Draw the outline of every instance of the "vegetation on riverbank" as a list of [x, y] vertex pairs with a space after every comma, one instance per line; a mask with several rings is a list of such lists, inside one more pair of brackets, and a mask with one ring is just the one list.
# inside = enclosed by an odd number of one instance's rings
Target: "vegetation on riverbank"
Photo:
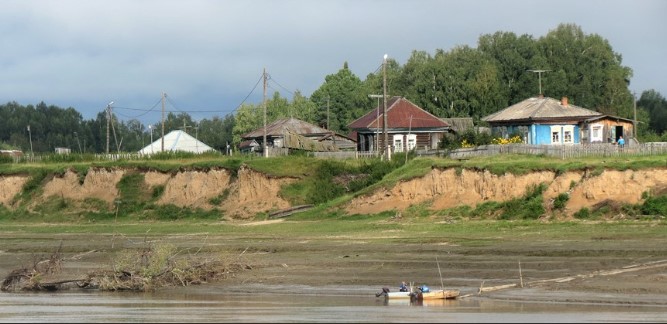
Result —
[[[400, 182], [424, 176], [433, 169], [482, 170], [498, 175], [509, 173], [517, 175], [546, 170], [560, 174], [570, 171], [586, 171], [595, 176], [605, 170], [635, 170], [666, 167], [666, 156], [627, 156], [562, 160], [548, 157], [516, 154], [456, 160], [444, 158], [397, 155], [389, 162], [378, 159], [358, 160], [329, 160], [303, 156], [291, 156], [267, 159], [254, 156], [229, 157], [212, 154], [195, 155], [184, 153], [168, 153], [140, 160], [107, 162], [79, 161], [73, 157], [28, 164], [0, 163], [0, 175], [28, 174], [29, 179], [14, 200], [12, 209], [0, 205], [0, 222], [7, 223], [19, 222], [84, 223], [109, 221], [120, 222], [144, 221], [205, 220], [220, 219], [217, 210], [205, 210], [155, 204], [165, 187], [146, 188], [141, 173], [127, 171], [117, 186], [120, 196], [113, 208], [106, 208], [92, 197], [86, 203], [91, 209], [82, 210], [64, 198], [55, 198], [37, 207], [28, 208], [30, 200], [39, 193], [44, 182], [55, 175], [61, 175], [68, 170], [75, 170], [82, 183], [88, 170], [96, 168], [136, 170], [141, 171], [152, 170], [169, 173], [185, 170], [226, 169], [234, 176], [242, 166], [273, 177], [289, 177], [297, 180], [281, 188], [280, 196], [294, 205], [313, 204], [315, 209], [292, 216], [297, 219], [319, 220], [356, 217], [391, 218], [395, 213], [387, 212], [376, 215], [346, 215], [337, 207], [356, 197], [368, 194], [380, 188], [390, 188]], [[405, 217], [435, 217], [442, 220], [491, 219], [538, 219], [546, 212], [541, 203], [543, 185], [528, 189], [526, 195], [504, 202], [485, 202], [473, 207], [467, 206], [435, 211], [428, 210], [425, 206], [415, 205], [401, 214]], [[577, 211], [575, 217], [583, 219], [610, 219], [620, 210], [631, 218], [661, 219], [667, 212], [667, 199], [662, 192], [645, 192], [643, 204]], [[563, 193], [554, 202], [555, 209], [561, 208], [569, 197]], [[268, 213], [257, 213], [255, 220], [267, 219]]]

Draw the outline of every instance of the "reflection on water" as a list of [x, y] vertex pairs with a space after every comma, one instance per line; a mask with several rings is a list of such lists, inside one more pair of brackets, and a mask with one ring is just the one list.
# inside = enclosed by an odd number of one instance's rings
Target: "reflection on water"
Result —
[[452, 300], [432, 300], [412, 303], [408, 300], [390, 301], [375, 297], [373, 288], [354, 287], [350, 288], [268, 287], [259, 286], [243, 287], [202, 286], [164, 290], [154, 293], [94, 292], [77, 291], [52, 293], [0, 293], [0, 322], [223, 322], [455, 322], [667, 322], [667, 308], [655, 306], [651, 307], [583, 304], [509, 302], [475, 297]]

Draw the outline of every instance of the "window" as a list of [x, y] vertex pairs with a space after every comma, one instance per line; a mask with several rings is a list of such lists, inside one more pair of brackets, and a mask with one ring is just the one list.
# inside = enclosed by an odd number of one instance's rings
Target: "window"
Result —
[[411, 134], [407, 135], [407, 148], [408, 150], [412, 150], [416, 148], [417, 143], [416, 138], [417, 137], [416, 134]]
[[551, 126], [551, 144], [561, 144], [561, 130], [562, 132], [561, 126]]
[[602, 129], [603, 129], [602, 125], [598, 124], [595, 124], [591, 125], [591, 136], [590, 141], [593, 142], [602, 142], [603, 140], [603, 133]]
[[394, 152], [403, 152], [404, 148], [403, 147], [403, 135], [395, 135], [394, 134], [393, 139]]
[[563, 143], [566, 144], [573, 144], [574, 142], [574, 126], [564, 126], [563, 129]]

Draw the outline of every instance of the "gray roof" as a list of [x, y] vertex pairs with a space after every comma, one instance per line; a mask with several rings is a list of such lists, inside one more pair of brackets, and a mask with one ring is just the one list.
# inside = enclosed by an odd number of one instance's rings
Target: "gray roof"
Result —
[[547, 97], [532, 97], [492, 114], [482, 118], [483, 121], [492, 122], [525, 121], [523, 120], [544, 120], [570, 118], [575, 119], [588, 118], [596, 116], [603, 116], [598, 112], [569, 104], [565, 98], [565, 104], [561, 101]]
[[[334, 133], [334, 132], [314, 125], [295, 118], [285, 118], [277, 120], [266, 126], [266, 135], [275, 137], [284, 135], [288, 130], [304, 136], [309, 136], [329, 134]], [[247, 139], [263, 137], [264, 133], [264, 126], [241, 136], [242, 139]]]
[[458, 133], [463, 132], [469, 129], [473, 129], [474, 125], [473, 118], [469, 117], [455, 117], [453, 118], [440, 118], [444, 121], [450, 125], [453, 131], [458, 132]]

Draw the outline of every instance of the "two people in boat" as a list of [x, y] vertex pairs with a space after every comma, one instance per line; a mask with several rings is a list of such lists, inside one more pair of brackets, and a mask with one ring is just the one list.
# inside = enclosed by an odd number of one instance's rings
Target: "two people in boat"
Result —
[[[409, 287], [407, 286], [406, 282], [403, 281], [400, 285], [399, 287], [399, 291], [402, 292], [411, 292]], [[383, 287], [381, 292], [377, 293], [376, 292], [376, 297], [385, 296], [391, 291], [388, 287]], [[429, 287], [425, 285], [422, 285], [417, 287], [417, 289], [419, 293], [428, 292], [430, 291]]]

